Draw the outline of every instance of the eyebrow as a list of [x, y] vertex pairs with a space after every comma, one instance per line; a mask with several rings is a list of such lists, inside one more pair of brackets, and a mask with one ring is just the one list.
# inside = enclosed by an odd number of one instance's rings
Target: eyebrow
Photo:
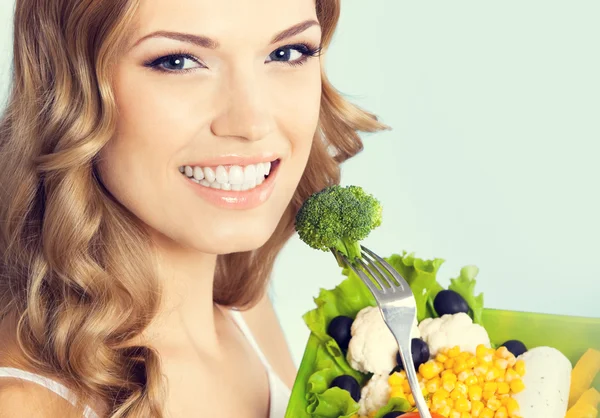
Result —
[[[152, 38], [162, 37], [192, 44], [205, 48], [212, 49], [216, 49], [220, 46], [218, 42], [206, 36], [170, 31], [155, 31], [139, 39], [131, 48], [135, 47], [145, 40]], [[308, 20], [292, 26], [289, 28], [284, 30], [273, 37], [270, 44], [273, 44], [289, 38], [303, 32], [313, 26], [321, 26], [316, 20]]]

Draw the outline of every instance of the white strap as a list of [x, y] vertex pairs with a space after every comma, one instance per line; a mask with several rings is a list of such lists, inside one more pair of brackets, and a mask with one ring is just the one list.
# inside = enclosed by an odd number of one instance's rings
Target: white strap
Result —
[[268, 371], [272, 373], [272, 368], [266, 357], [261, 349], [252, 332], [243, 317], [241, 312], [237, 310], [231, 309], [231, 315], [240, 329], [256, 352], [261, 361]]
[[[76, 404], [76, 398], [71, 391], [61, 384], [49, 378], [19, 369], [6, 367], [0, 367], [0, 378], [13, 378], [31, 382], [46, 388], [69, 402], [75, 406]], [[97, 414], [90, 408], [87, 405], [82, 415], [86, 418], [99, 418]]]

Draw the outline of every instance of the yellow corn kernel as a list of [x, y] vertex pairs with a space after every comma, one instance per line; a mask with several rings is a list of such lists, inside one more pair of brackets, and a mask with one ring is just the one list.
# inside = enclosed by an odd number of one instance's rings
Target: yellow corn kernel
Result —
[[508, 369], [507, 370], [504, 379], [507, 383], [509, 383], [513, 380], [520, 377], [520, 376], [514, 369], [510, 368]]
[[450, 395], [449, 392], [443, 389], [440, 389], [434, 393], [432, 397], [432, 401], [434, 404], [441, 400], [449, 398]]
[[439, 352], [435, 358], [435, 360], [441, 363], [445, 363], [448, 359], [448, 357], [444, 354], [440, 352]]
[[517, 359], [511, 352], [511, 356], [507, 359], [509, 367], [513, 367], [516, 363]]
[[498, 385], [497, 393], [501, 395], [508, 394], [510, 393], [510, 386], [508, 383], [504, 382], [499, 382]]
[[514, 370], [521, 376], [524, 376], [525, 374], [525, 362], [522, 360], [517, 360], [514, 366]]
[[511, 353], [510, 352], [505, 346], [500, 346], [496, 351], [496, 353], [495, 353], [498, 358], [507, 359], [508, 359]]
[[419, 372], [424, 378], [428, 380], [431, 379], [436, 376], [439, 372], [436, 372], [435, 368], [436, 364], [432, 361], [427, 361], [429, 362], [424, 363], [419, 366]]
[[405, 395], [404, 391], [400, 388], [399, 388], [395, 387], [397, 388], [392, 388], [390, 395], [391, 398], [404, 398], [405, 396]]
[[485, 406], [484, 403], [479, 400], [476, 400], [472, 402], [471, 415], [476, 418], [478, 418], [483, 410]]
[[493, 392], [489, 392], [483, 391], [482, 398], [486, 401], [487, 401], [495, 397], [495, 393]]
[[494, 418], [508, 418], [508, 414], [507, 409], [503, 406], [501, 406], [496, 412], [494, 416]]
[[469, 386], [470, 386], [474, 385], [478, 383], [478, 380], [476, 376], [475, 375], [472, 375], [468, 376], [464, 383]]
[[450, 358], [454, 358], [459, 356], [460, 354], [460, 347], [458, 346], [454, 346], [448, 351], [447, 356]]
[[460, 418], [461, 414], [462, 413], [454, 409], [452, 409], [450, 413], [449, 418]]
[[371, 411], [368, 415], [369, 418], [375, 418], [375, 417], [377, 413], [377, 411]]
[[467, 396], [468, 392], [468, 387], [465, 383], [461, 382], [457, 382], [456, 387], [456, 389], [460, 390], [463, 394], [465, 396]]
[[456, 381], [457, 379], [456, 373], [455, 375], [452, 370], [444, 370], [441, 374], [442, 380], [449, 380]]
[[460, 358], [457, 358], [454, 365], [453, 369], [454, 373], [458, 375], [458, 374], [467, 369], [467, 365], [465, 360]]
[[459, 398], [455, 400], [454, 404], [454, 408], [456, 411], [463, 412], [467, 412], [471, 410], [471, 402], [465, 398]]
[[450, 394], [451, 399], [456, 400], [460, 398], [464, 398], [467, 396], [462, 391], [458, 389], [454, 389]]
[[448, 358], [444, 364], [444, 367], [449, 370], [453, 368], [454, 367], [455, 359], [451, 358]]
[[486, 345], [481, 344], [476, 347], [476, 357], [481, 358], [485, 357], [488, 354], [487, 347], [484, 346]]
[[501, 406], [501, 401], [495, 397], [493, 397], [487, 401], [486, 406], [488, 408], [493, 411], [497, 411], [502, 405]]
[[493, 418], [494, 416], [494, 411], [493, 411], [488, 408], [484, 408], [481, 412], [479, 416], [479, 418]]
[[398, 372], [394, 372], [389, 376], [388, 381], [389, 385], [393, 387], [396, 386], [401, 386], [403, 381], [405, 380]]
[[450, 411], [451, 413], [451, 409], [449, 406], [445, 406], [441, 408], [436, 412], [439, 414], [443, 416], [444, 417], [449, 417]]
[[478, 401], [482, 399], [482, 388], [481, 386], [473, 385], [468, 388], [468, 395], [470, 400], [473, 401]]
[[484, 376], [487, 374], [488, 370], [489, 369], [487, 365], [483, 364], [477, 364], [479, 365], [475, 366], [473, 370], [475, 375], [479, 377], [480, 376]]
[[497, 378], [500, 377], [500, 374], [498, 369], [494, 367], [491, 367], [485, 375], [485, 380], [489, 382], [489, 381], [493, 381]]
[[434, 369], [438, 375], [440, 373], [446, 368], [444, 368], [444, 364], [440, 362], [434, 360]]
[[517, 417], [519, 413], [520, 409], [520, 407], [517, 401], [513, 398], [508, 398], [505, 405], [507, 410], [508, 416], [511, 417]]
[[449, 392], [451, 392], [455, 389], [455, 385], [456, 385], [455, 381], [446, 379], [447, 380], [443, 380], [442, 383], [443, 388]]
[[498, 384], [494, 382], [486, 382], [483, 388], [484, 392], [489, 392], [496, 393], [498, 389]]
[[501, 358], [494, 360], [494, 365], [498, 368], [502, 370], [506, 370], [508, 367], [508, 360]]
[[413, 394], [412, 393], [408, 395], [407, 399], [411, 406], [415, 406], [416, 404]]
[[411, 391], [410, 386], [408, 380], [404, 380], [401, 386], [401, 389], [405, 392], [407, 393]]
[[524, 390], [525, 386], [522, 380], [520, 379], [515, 379], [511, 381], [510, 386], [512, 392], [514, 393], [518, 393]]
[[468, 370], [469, 369], [473, 369], [478, 363], [478, 361], [476, 357], [470, 357], [466, 362]]
[[472, 375], [472, 371], [467, 368], [467, 370], [465, 370], [459, 373], [457, 377], [459, 382], [466, 382], [467, 378]]
[[452, 398], [448, 398], [447, 400], [446, 398], [446, 405], [450, 407], [452, 409], [454, 406], [454, 402], [455, 402]]
[[439, 377], [435, 377], [427, 382], [425, 387], [429, 393], [435, 393], [441, 386], [441, 380]]
[[462, 412], [460, 416], [462, 418], [472, 418], [472, 415], [468, 412]]

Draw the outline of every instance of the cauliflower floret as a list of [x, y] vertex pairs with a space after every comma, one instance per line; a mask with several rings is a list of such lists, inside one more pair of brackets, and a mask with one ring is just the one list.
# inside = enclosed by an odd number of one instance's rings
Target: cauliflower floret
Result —
[[459, 346], [461, 351], [465, 351], [475, 354], [477, 345], [482, 344], [490, 348], [490, 341], [486, 330], [478, 324], [474, 324], [470, 316], [464, 313], [451, 314], [444, 315], [440, 318], [428, 318], [423, 320], [419, 325], [419, 329], [423, 340], [428, 344], [432, 358], [441, 350], [445, 348], [451, 348], [455, 346]]
[[360, 405], [359, 414], [361, 416], [367, 416], [370, 412], [379, 410], [381, 408], [386, 405], [389, 400], [391, 391], [388, 381], [389, 375], [387, 373], [379, 375], [373, 375], [361, 391], [361, 397], [359, 401], [359, 407]]
[[[396, 367], [396, 355], [398, 351], [398, 345], [393, 335], [385, 323], [378, 308], [374, 307], [368, 307], [361, 310], [357, 315], [351, 327], [351, 337], [347, 355], [347, 359], [351, 367], [363, 373], [387, 374]], [[419, 329], [415, 320], [411, 333], [412, 338], [420, 338]]]

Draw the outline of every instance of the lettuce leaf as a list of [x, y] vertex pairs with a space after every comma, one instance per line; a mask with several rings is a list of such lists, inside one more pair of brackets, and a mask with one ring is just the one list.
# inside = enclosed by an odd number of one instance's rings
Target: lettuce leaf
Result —
[[470, 308], [474, 323], [483, 325], [483, 317], [484, 303], [483, 294], [481, 293], [477, 296], [475, 296], [475, 288], [476, 282], [475, 278], [480, 270], [475, 266], [464, 266], [461, 270], [458, 278], [451, 279], [451, 283], [448, 289], [459, 293], [466, 301]]
[[359, 409], [359, 405], [353, 400], [348, 392], [339, 388], [335, 387], [327, 390], [320, 394], [316, 394], [316, 401], [314, 405], [314, 409], [310, 412], [314, 418], [350, 418], [356, 414]]
[[390, 412], [406, 412], [413, 409], [407, 400], [403, 398], [391, 398], [386, 406], [383, 407], [378, 410], [374, 418], [382, 418], [386, 414]]

